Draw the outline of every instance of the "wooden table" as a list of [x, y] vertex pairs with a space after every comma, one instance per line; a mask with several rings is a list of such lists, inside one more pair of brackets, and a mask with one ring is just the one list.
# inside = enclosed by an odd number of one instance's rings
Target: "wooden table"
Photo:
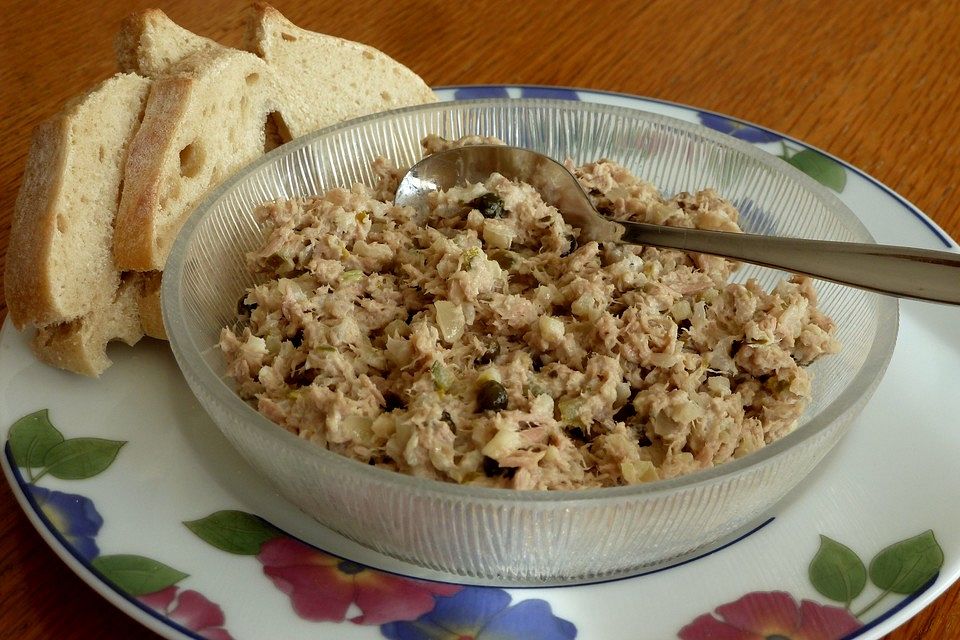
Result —
[[[432, 86], [472, 83], [525, 83], [587, 87], [655, 97], [728, 113], [776, 129], [816, 145], [865, 170], [916, 204], [952, 235], [960, 238], [960, 192], [956, 187], [960, 166], [960, 16], [955, 3], [882, 1], [712, 2], [628, 1], [527, 3], [514, 0], [454, 3], [443, 0], [324, 2], [278, 0], [277, 7], [299, 25], [373, 45], [413, 68]], [[151, 0], [105, 0], [98, 2], [16, 0], [8, 4], [0, 28], [0, 102], [4, 111], [0, 129], [0, 247], [6, 247], [12, 208], [20, 184], [31, 128], [58, 110], [63, 102], [116, 71], [111, 46], [119, 20], [133, 8], [159, 5]], [[87, 588], [42, 542], [4, 485], [0, 490], [0, 636], [24, 639], [156, 638]], [[184, 27], [231, 45], [240, 45], [243, 4], [232, 0], [170, 0], [159, 6]], [[888, 637], [896, 640], [930, 640], [960, 637], [960, 586], [956, 585], [923, 612]], [[0, 299], [0, 319], [6, 312]]]

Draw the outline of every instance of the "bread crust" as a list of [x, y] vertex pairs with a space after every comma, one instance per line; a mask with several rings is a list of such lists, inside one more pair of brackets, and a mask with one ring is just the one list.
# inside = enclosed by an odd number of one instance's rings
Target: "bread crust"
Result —
[[160, 298], [162, 278], [162, 273], [155, 271], [142, 274], [137, 300], [141, 325], [145, 334], [150, 337], [163, 340], [168, 339], [163, 322]]
[[156, 9], [146, 9], [131, 13], [121, 21], [120, 29], [114, 41], [114, 47], [119, 69], [125, 72], [141, 73], [138, 54], [140, 43], [148, 24], [148, 16], [154, 12], [160, 12]]
[[[294, 138], [347, 119], [385, 110], [436, 101], [436, 97], [423, 80], [407, 67], [380, 51], [367, 45], [304, 29], [294, 24], [272, 6], [258, 2], [252, 5], [246, 16], [246, 36], [244, 47], [266, 61], [278, 75], [278, 111], [290, 134]], [[305, 58], [313, 63], [303, 66], [296, 62]], [[315, 99], [320, 94], [324, 100]], [[292, 55], [288, 52], [299, 50]]]
[[123, 271], [149, 271], [162, 269], [163, 261], [157, 251], [157, 213], [160, 208], [162, 167], [158, 160], [168, 154], [173, 143], [174, 125], [182, 120], [195, 80], [187, 76], [166, 76], [153, 83], [142, 123], [130, 146], [124, 173], [124, 186], [115, 222], [113, 253], [116, 265]]
[[121, 70], [135, 72], [147, 77], [156, 78], [168, 72], [170, 68], [181, 60], [199, 51], [207, 49], [224, 49], [219, 43], [191, 32], [175, 23], [162, 10], [150, 8], [133, 12], [122, 21], [114, 45], [118, 65]]
[[46, 324], [55, 320], [58, 314], [52, 312], [56, 305], [45, 270], [38, 267], [47, 263], [51, 247], [50, 241], [58, 211], [55, 205], [62, 182], [54, 177], [62, 174], [66, 160], [63, 119], [58, 116], [39, 125], [34, 132], [21, 189], [16, 200], [4, 274], [5, 298], [13, 325], [20, 330], [29, 323]]
[[270, 5], [263, 2], [256, 1], [250, 3], [244, 19], [245, 29], [244, 48], [262, 58], [266, 59], [267, 55], [266, 50], [263, 46], [267, 39], [267, 32], [264, 26], [271, 22], [286, 23], [295, 29], [299, 29], [276, 9]]

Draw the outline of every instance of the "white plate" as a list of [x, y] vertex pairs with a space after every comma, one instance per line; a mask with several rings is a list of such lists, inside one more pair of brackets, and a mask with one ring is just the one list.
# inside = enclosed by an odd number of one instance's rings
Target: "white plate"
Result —
[[[951, 424], [960, 411], [954, 375], [960, 368], [960, 308], [903, 301], [900, 338], [886, 377], [851, 431], [806, 484], [778, 506], [768, 523], [726, 547], [668, 569], [607, 583], [547, 589], [504, 589], [444, 583], [445, 577], [370, 552], [322, 528], [275, 495], [233, 451], [191, 396], [165, 344], [146, 341], [135, 348], [111, 347], [115, 365], [99, 380], [82, 379], [38, 364], [8, 320], [0, 335], [0, 423], [6, 444], [2, 465], [13, 491], [41, 535], [77, 574], [122, 610], [167, 638], [304, 639], [358, 638], [567, 640], [752, 638], [774, 636], [815, 640], [880, 637], [926, 606], [960, 576], [960, 491], [955, 460], [960, 448], [960, 432]], [[439, 89], [442, 99], [504, 95], [571, 98], [634, 107], [720, 128], [788, 159], [836, 190], [880, 242], [957, 249], [948, 236], [904, 199], [861, 172], [792, 139], [741, 122], [678, 105], [617, 94], [554, 88], [486, 86]]]

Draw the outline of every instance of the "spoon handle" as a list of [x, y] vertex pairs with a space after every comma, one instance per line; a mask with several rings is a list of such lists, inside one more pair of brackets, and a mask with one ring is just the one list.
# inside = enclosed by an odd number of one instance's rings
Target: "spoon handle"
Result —
[[620, 241], [638, 244], [710, 254], [815, 277], [878, 292], [916, 299], [960, 305], [960, 254], [906, 247], [788, 238], [702, 230], [618, 221], [626, 230]]

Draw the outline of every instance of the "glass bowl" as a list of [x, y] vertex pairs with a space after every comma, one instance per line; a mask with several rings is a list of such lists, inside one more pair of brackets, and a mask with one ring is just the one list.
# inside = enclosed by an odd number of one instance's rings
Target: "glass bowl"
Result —
[[[234, 322], [238, 297], [253, 280], [244, 256], [261, 241], [261, 232], [252, 214], [255, 206], [274, 199], [313, 194], [330, 187], [375, 181], [369, 162], [380, 154], [405, 167], [421, 158], [419, 139], [431, 132], [453, 139], [468, 134], [493, 135], [513, 145], [529, 147], [558, 159], [569, 157], [580, 163], [609, 157], [658, 186], [666, 195], [712, 186], [740, 208], [746, 232], [849, 241], [874, 242], [864, 225], [833, 194], [786, 163], [743, 142], [696, 125], [632, 109], [567, 101], [494, 99], [425, 105], [369, 116], [322, 130], [276, 149], [225, 182], [202, 203], [182, 229], [167, 263], [162, 292], [163, 315], [172, 348], [190, 388], [227, 438], [284, 497], [324, 525], [376, 551], [435, 570], [501, 585], [544, 585], [608, 579], [653, 568], [714, 547], [761, 521], [781, 498], [807, 476], [846, 431], [872, 394], [892, 354], [899, 322], [896, 299], [826, 282], [817, 282], [822, 309], [836, 321], [842, 352], [813, 363], [813, 400], [794, 432], [754, 453], [702, 472], [649, 484], [575, 491], [544, 492], [470, 487], [413, 477], [365, 465], [300, 439], [269, 421], [238, 397], [225, 374], [225, 364], [217, 343], [221, 328]], [[768, 289], [786, 273], [747, 264], [734, 279], [756, 277]]]

